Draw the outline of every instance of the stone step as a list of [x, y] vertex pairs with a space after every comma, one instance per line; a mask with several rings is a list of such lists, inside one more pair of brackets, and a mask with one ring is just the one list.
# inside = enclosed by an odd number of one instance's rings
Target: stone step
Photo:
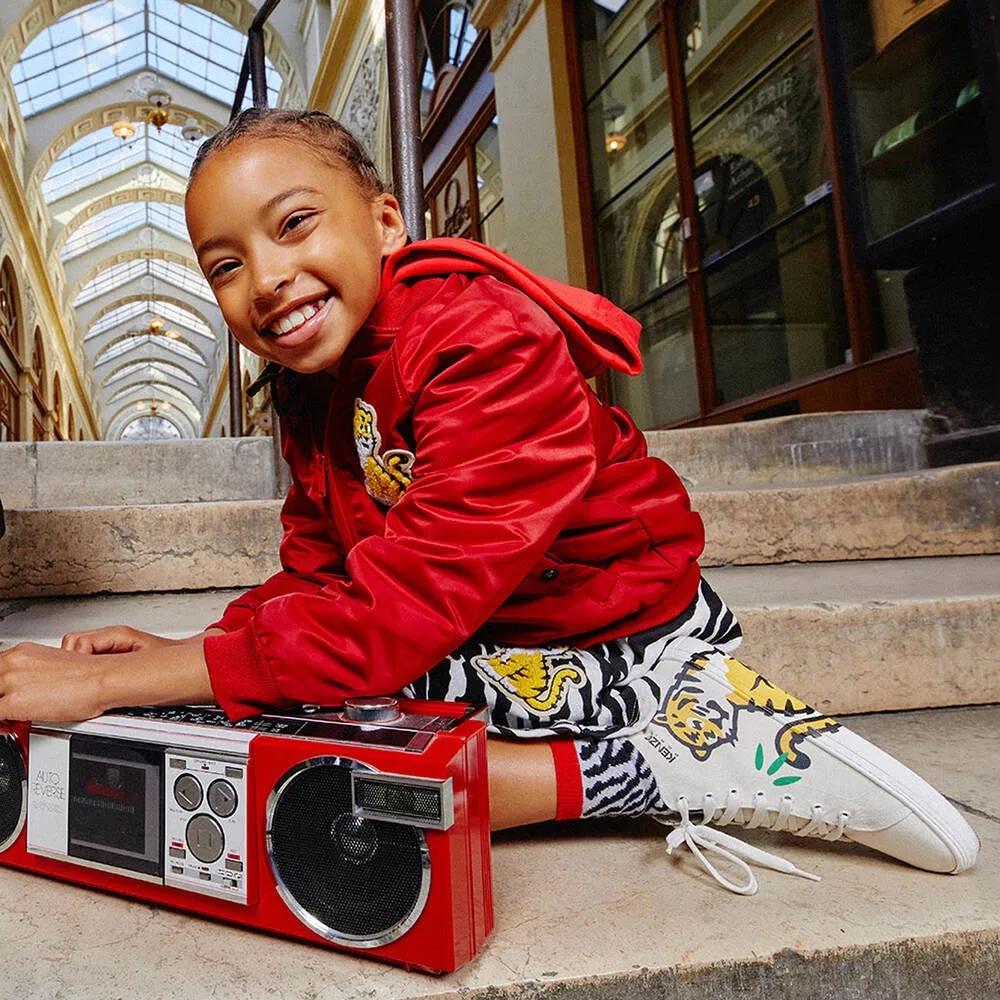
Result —
[[[53, 442], [0, 444], [0, 500], [10, 509], [174, 503], [217, 500], [268, 499], [275, 496], [274, 455], [269, 437], [161, 442]], [[831, 479], [913, 471], [921, 467], [921, 438], [925, 411], [879, 411], [802, 415], [713, 427], [647, 432], [650, 452], [670, 462], [693, 489], [740, 485], [813, 482]]]
[[[708, 526], [704, 567], [717, 566], [1000, 553], [1000, 463], [985, 463], [838, 483], [694, 493], [692, 499]], [[256, 585], [276, 570], [280, 538], [279, 501], [250, 501], [8, 511], [8, 533], [0, 542], [0, 597], [25, 597], [116, 592], [138, 592]]]
[[270, 499], [276, 496], [273, 444], [270, 438], [208, 439], [160, 442], [52, 442], [0, 444], [0, 498], [6, 509], [58, 508], [254, 499]]
[[672, 466], [691, 489], [707, 489], [764, 484], [792, 484], [915, 471], [925, 466], [923, 444], [927, 416], [924, 410], [901, 410], [806, 414], [706, 427], [646, 432], [649, 451]]
[[760, 891], [750, 899], [722, 890], [683, 849], [668, 858], [663, 847], [664, 828], [647, 819], [546, 824], [494, 835], [492, 854], [496, 927], [476, 959], [453, 974], [433, 978], [353, 955], [272, 937], [13, 870], [0, 870], [0, 958], [8, 991], [22, 1000], [97, 1000], [108, 996], [156, 1000], [208, 996], [221, 1000], [269, 996], [339, 1000], [556, 1000], [767, 1000], [908, 998], [912, 1000], [994, 1000], [1000, 953], [1000, 784], [996, 780], [1000, 707], [867, 715], [850, 720], [852, 727], [919, 772], [956, 803], [978, 834], [983, 845], [978, 868], [955, 877], [921, 872], [852, 844], [802, 840], [755, 829], [738, 835], [823, 878], [817, 883], [757, 867]]
[[[994, 667], [1000, 659], [1000, 556], [961, 557], [714, 569], [705, 576], [738, 614], [746, 636], [740, 655], [776, 683], [820, 709], [833, 714], [1000, 702], [1000, 675]], [[219, 617], [224, 607], [240, 590], [213, 591], [0, 601], [0, 646], [29, 640], [57, 645], [64, 634], [118, 623], [174, 637], [194, 634]]]

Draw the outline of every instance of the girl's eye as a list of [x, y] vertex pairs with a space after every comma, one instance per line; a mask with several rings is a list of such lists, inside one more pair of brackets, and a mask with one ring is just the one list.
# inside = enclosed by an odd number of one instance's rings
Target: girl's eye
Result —
[[222, 277], [235, 268], [239, 266], [238, 261], [223, 261], [211, 270], [208, 276], [209, 284]]
[[287, 232], [300, 226], [304, 221], [310, 217], [310, 213], [297, 213], [290, 216], [286, 221], [283, 228], [283, 232]]

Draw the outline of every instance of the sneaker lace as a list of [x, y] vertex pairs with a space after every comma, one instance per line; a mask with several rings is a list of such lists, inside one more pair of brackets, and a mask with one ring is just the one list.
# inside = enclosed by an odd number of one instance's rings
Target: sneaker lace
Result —
[[[752, 846], [716, 828], [734, 823], [750, 828], [764, 828], [791, 833], [796, 836], [819, 836], [832, 842], [843, 836], [849, 817], [847, 812], [839, 813], [835, 824], [823, 819], [824, 807], [815, 804], [810, 811], [810, 818], [797, 829], [790, 824], [799, 817], [792, 816], [793, 796], [783, 795], [776, 810], [770, 807], [765, 792], [756, 792], [752, 808], [743, 806], [738, 789], [730, 789], [722, 806], [717, 806], [714, 793], [706, 792], [703, 797], [703, 819], [697, 823], [690, 818], [689, 799], [681, 794], [676, 801], [681, 821], [658, 817], [658, 822], [675, 827], [666, 838], [666, 850], [669, 855], [682, 844], [686, 844], [701, 864], [719, 884], [737, 894], [752, 895], [758, 891], [758, 883], [749, 863], [816, 881], [820, 880], [819, 876], [801, 870], [784, 858]], [[746, 875], [746, 884], [740, 885], [723, 876], [702, 850], [729, 860]]]

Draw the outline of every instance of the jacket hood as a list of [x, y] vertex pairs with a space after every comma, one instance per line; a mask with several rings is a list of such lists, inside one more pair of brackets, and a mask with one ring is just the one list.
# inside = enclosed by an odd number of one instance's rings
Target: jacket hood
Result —
[[641, 371], [642, 363], [639, 345], [640, 323], [606, 299], [591, 292], [536, 275], [506, 255], [474, 241], [458, 238], [437, 238], [410, 243], [386, 259], [383, 267], [380, 300], [395, 284], [433, 276], [447, 277], [452, 274], [490, 275], [522, 291], [546, 311], [564, 332], [573, 359], [588, 378], [608, 367], [633, 375]]

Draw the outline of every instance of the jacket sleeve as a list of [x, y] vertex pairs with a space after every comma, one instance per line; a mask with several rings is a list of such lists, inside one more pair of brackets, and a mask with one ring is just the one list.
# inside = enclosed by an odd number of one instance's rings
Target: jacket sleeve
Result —
[[492, 297], [460, 295], [417, 336], [397, 339], [399, 380], [413, 402], [414, 478], [403, 497], [388, 512], [384, 536], [369, 536], [349, 550], [345, 576], [312, 591], [276, 595], [257, 605], [251, 619], [233, 633], [205, 639], [206, 656], [217, 701], [233, 719], [245, 718], [267, 707], [309, 703], [337, 705], [347, 697], [393, 693], [426, 672], [470, 637], [519, 585], [548, 548], [597, 472], [591, 430], [593, 395], [570, 355], [562, 331], [526, 297], [506, 290]]
[[316, 507], [298, 482], [293, 482], [281, 511], [283, 534], [279, 555], [282, 569], [260, 585], [230, 602], [220, 620], [207, 627], [221, 629], [228, 633], [244, 627], [261, 605], [279, 596], [295, 593], [315, 593], [344, 573], [344, 551]]

